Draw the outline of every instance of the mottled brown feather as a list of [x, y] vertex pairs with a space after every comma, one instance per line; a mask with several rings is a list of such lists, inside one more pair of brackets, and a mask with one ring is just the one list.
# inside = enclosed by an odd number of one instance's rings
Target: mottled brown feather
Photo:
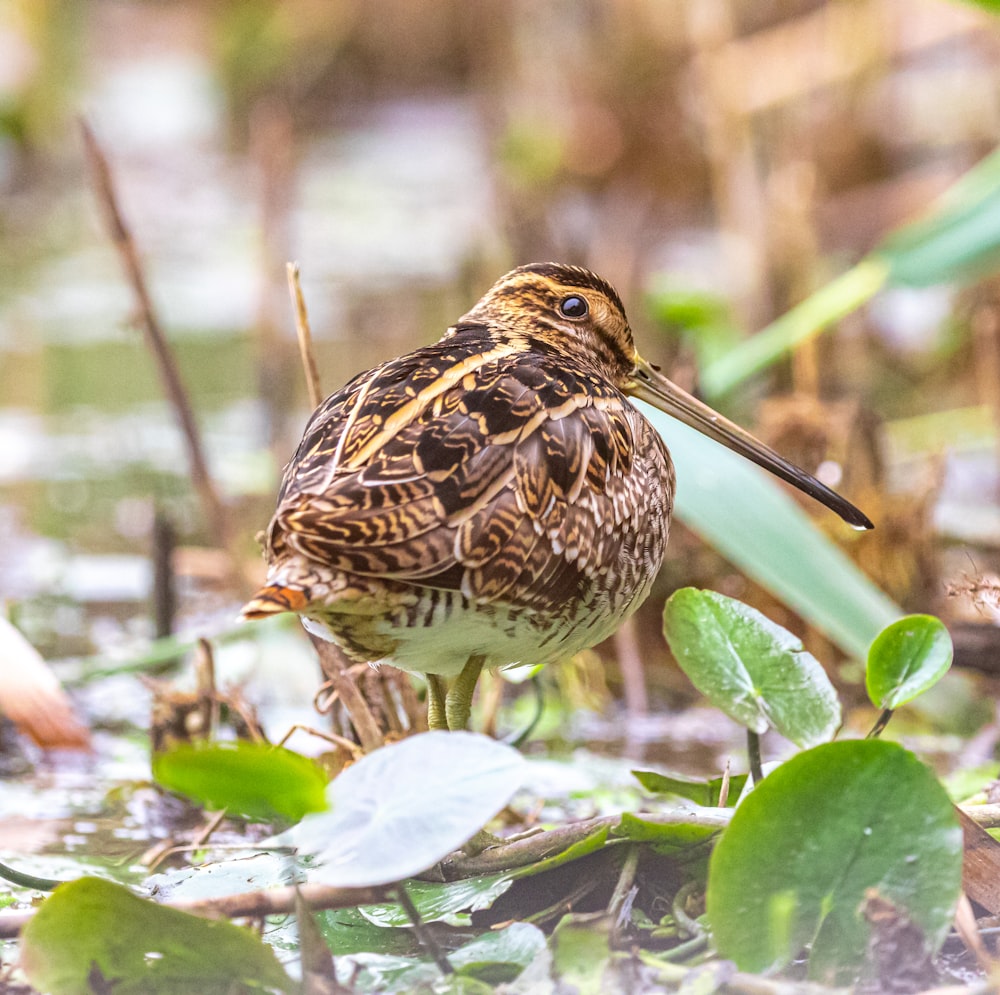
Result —
[[[583, 270], [549, 264], [513, 271], [438, 342], [363, 373], [326, 400], [313, 415], [282, 482], [278, 506], [266, 535], [270, 584], [304, 589], [310, 605], [302, 613], [322, 620], [352, 654], [376, 660], [394, 637], [366, 639], [355, 616], [369, 613], [375, 627], [420, 626], [423, 610], [433, 625], [432, 589], [450, 605], [467, 604], [516, 627], [525, 611], [544, 641], [550, 629], [574, 625], [582, 612], [599, 613], [602, 631], [614, 625], [643, 598], [663, 558], [673, 498], [673, 470], [661, 439], [615, 384], [630, 373], [636, 355], [619, 298], [605, 282]], [[571, 288], [586, 288], [595, 318], [572, 337], [542, 320]], [[560, 636], [572, 648], [582, 641]]]

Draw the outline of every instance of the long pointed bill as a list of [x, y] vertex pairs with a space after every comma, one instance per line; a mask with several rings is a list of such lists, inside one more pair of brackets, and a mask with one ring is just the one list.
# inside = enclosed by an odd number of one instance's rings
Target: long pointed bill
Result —
[[847, 523], [858, 529], [873, 529], [873, 524], [864, 513], [813, 476], [791, 463], [747, 432], [674, 384], [641, 358], [637, 362], [631, 384], [625, 387], [625, 393], [644, 401], [773, 473], [834, 511]]

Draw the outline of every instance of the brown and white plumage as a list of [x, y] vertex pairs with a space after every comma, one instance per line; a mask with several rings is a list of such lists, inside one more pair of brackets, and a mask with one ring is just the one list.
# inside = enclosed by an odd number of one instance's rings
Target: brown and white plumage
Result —
[[645, 397], [769, 466], [794, 482], [831, 493], [714, 413], [706, 427], [704, 407], [668, 382], [638, 356], [620, 298], [609, 284], [586, 270], [551, 263], [518, 268], [501, 279], [440, 341], [361, 373], [316, 410], [285, 473], [266, 543], [268, 583], [243, 610], [248, 619], [291, 609], [318, 626], [355, 659], [385, 662], [412, 671], [453, 678], [475, 660], [474, 668], [555, 661], [606, 638], [645, 598], [664, 557], [674, 492], [674, 473], [667, 447], [627, 395]]

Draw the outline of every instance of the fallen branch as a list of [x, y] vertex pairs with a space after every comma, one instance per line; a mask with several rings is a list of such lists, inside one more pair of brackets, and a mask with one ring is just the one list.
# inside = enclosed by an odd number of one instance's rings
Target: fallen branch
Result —
[[[603, 816], [568, 824], [549, 830], [523, 835], [487, 848], [472, 857], [459, 852], [447, 858], [438, 865], [446, 881], [502, 872], [528, 866], [555, 855], [582, 841], [601, 828], [617, 826], [621, 821], [621, 814]], [[682, 810], [668, 813], [642, 814], [643, 822], [660, 825], [698, 825], [710, 828], [726, 828], [731, 818], [731, 810], [714, 809], [697, 812]]]
[[[261, 918], [271, 915], [290, 914], [294, 912], [297, 891], [313, 911], [380, 903], [386, 901], [385, 888], [338, 888], [321, 885], [300, 885], [260, 890], [235, 895], [202, 899], [187, 899], [169, 900], [158, 904], [205, 918]], [[15, 938], [37, 912], [37, 908], [0, 912], [0, 939]]]

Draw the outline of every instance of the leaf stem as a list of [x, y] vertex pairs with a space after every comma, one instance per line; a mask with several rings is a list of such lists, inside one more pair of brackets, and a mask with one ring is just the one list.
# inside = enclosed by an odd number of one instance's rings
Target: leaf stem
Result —
[[426, 928], [420, 915], [408, 893], [404, 883], [400, 882], [394, 889], [399, 902], [409, 919], [419, 943], [428, 952], [443, 975], [450, 975], [454, 973], [454, 969], [444, 954], [434, 938]]
[[894, 710], [890, 708], [884, 708], [881, 712], [878, 718], [872, 728], [867, 735], [865, 739], [874, 739], [879, 737], [886, 727], [893, 714]]
[[747, 733], [747, 745], [750, 773], [754, 785], [759, 784], [763, 777], [759, 735], [753, 730], [748, 728]]
[[3, 863], [0, 863], [0, 877], [20, 887], [43, 891], [52, 891], [66, 881], [43, 878], [19, 871]]

